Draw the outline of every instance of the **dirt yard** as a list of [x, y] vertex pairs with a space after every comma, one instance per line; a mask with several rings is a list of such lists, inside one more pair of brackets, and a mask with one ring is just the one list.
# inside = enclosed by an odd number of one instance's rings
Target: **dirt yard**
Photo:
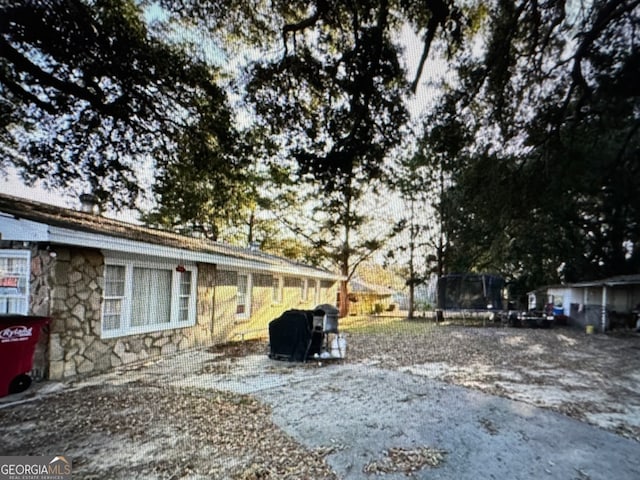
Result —
[[[370, 463], [356, 475], [338, 475], [327, 458], [345, 447], [336, 439], [311, 448], [275, 424], [272, 407], [251, 393], [246, 384], [238, 386], [232, 382], [249, 375], [255, 391], [271, 389], [270, 395], [280, 395], [312, 372], [341, 367], [314, 362], [292, 365], [266, 360], [267, 341], [254, 341], [224, 346], [127, 368], [117, 372], [64, 385], [45, 382], [19, 396], [7, 397], [0, 402], [0, 452], [4, 455], [68, 455], [74, 461], [74, 479], [131, 478], [195, 479], [215, 478], [244, 480], [370, 478], [384, 462]], [[357, 373], [379, 369], [397, 372], [415, 379], [443, 382], [549, 409], [640, 443], [640, 336], [635, 334], [587, 335], [581, 331], [561, 327], [547, 330], [445, 325], [381, 318], [351, 322], [344, 327], [348, 341], [348, 359], [342, 364]], [[386, 467], [394, 459], [408, 477], [435, 462], [454, 461], [441, 457], [439, 448], [414, 450], [389, 449]], [[493, 436], [498, 428], [488, 419], [481, 427]], [[277, 374], [276, 385], [259, 383], [272, 374]], [[576, 468], [576, 478], [593, 478]]]
[[383, 317], [377, 325], [354, 325], [349, 344], [349, 361], [377, 365], [400, 370], [551, 409], [635, 440], [640, 442], [640, 334], [627, 331], [590, 335], [581, 330], [567, 327], [540, 329], [483, 327], [466, 327], [458, 325], [435, 325], [431, 323], [385, 321]]

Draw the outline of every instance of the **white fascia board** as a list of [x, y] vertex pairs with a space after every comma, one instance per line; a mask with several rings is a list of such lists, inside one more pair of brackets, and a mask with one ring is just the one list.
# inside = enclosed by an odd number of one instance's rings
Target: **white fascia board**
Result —
[[630, 279], [626, 280], [605, 280], [603, 283], [604, 285], [613, 287], [616, 286], [628, 286], [639, 285], [640, 283], [640, 279]]
[[24, 219], [16, 218], [13, 216], [0, 212], [0, 240], [12, 241], [45, 242], [49, 241], [49, 236], [48, 225]]
[[141, 255], [181, 261], [213, 264], [238, 270], [259, 271], [274, 273], [288, 273], [306, 277], [337, 280], [341, 278], [331, 273], [324, 274], [320, 272], [310, 272], [292, 267], [281, 266], [219, 254], [194, 251], [105, 235], [51, 226], [49, 230], [49, 242], [54, 243], [65, 244], [98, 249], [108, 253]]
[[573, 288], [588, 288], [601, 287], [605, 285], [606, 284], [602, 281], [592, 281], [588, 282], [578, 282], [569, 284], [566, 286]]

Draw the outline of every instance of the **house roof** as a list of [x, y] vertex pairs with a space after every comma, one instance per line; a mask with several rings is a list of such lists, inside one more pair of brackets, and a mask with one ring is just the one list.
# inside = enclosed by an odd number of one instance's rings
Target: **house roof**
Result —
[[308, 266], [292, 260], [258, 251], [200, 238], [195, 238], [110, 218], [95, 214], [56, 206], [7, 195], [0, 194], [0, 240], [34, 241], [99, 248], [103, 250], [135, 254], [145, 254], [177, 258], [181, 260], [230, 265], [263, 270], [337, 280], [340, 276], [328, 271]]
[[350, 287], [349, 289], [351, 293], [356, 293], [380, 296], [390, 296], [394, 294], [394, 290], [388, 287], [373, 284], [365, 282], [359, 279], [352, 279], [349, 283]]

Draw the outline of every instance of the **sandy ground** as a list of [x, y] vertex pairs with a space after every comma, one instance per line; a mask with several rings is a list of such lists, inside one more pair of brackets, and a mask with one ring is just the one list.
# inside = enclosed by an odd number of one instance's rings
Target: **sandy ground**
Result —
[[389, 323], [380, 333], [351, 337], [350, 360], [392, 368], [501, 396], [554, 410], [575, 418], [640, 441], [640, 335], [629, 331], [600, 335], [587, 335], [583, 331], [571, 328], [536, 329], [488, 328], [449, 326], [435, 328], [430, 324], [425, 324], [424, 330], [398, 331]]
[[589, 335], [570, 329], [540, 330], [449, 326], [394, 322], [367, 333], [347, 332], [349, 344], [347, 361], [299, 364], [268, 360], [266, 343], [257, 342], [193, 351], [67, 384], [44, 382], [19, 396], [7, 397], [0, 403], [0, 452], [5, 455], [65, 454], [74, 460], [74, 478], [258, 479], [489, 478], [635, 479], [640, 477], [640, 337], [635, 335]]

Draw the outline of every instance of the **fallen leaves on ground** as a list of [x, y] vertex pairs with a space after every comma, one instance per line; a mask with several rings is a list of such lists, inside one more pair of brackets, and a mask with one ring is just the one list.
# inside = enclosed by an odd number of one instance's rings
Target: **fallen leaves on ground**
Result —
[[390, 448], [384, 452], [384, 458], [370, 462], [363, 469], [363, 473], [380, 475], [388, 473], [400, 472], [409, 475], [426, 467], [438, 467], [443, 463], [447, 452], [443, 450], [430, 447], [422, 447], [410, 449], [396, 447]]
[[249, 340], [228, 342], [211, 346], [207, 350], [209, 353], [220, 354], [221, 358], [238, 357], [242, 357], [251, 354], [267, 353], [267, 345], [263, 339], [251, 339]]
[[[63, 454], [73, 459], [74, 479], [127, 479], [132, 478], [261, 480], [338, 479], [324, 459], [346, 447], [340, 443], [310, 449], [304, 448], [272, 423], [270, 409], [251, 396], [216, 391], [165, 386], [155, 379], [148, 381], [70, 389], [0, 410], [0, 451], [5, 455], [40, 455]], [[584, 421], [590, 413], [613, 408], [616, 399], [623, 399], [630, 405], [640, 405], [640, 394], [635, 386], [640, 361], [637, 336], [586, 335], [583, 331], [561, 328], [548, 330], [436, 325], [430, 322], [399, 322], [374, 332], [347, 332], [348, 345], [346, 362], [373, 364], [383, 368], [409, 368], [417, 365], [435, 369], [433, 378], [507, 397], [513, 394], [512, 386], [517, 383], [531, 387], [531, 395], [567, 380], [576, 381], [565, 385], [569, 393], [591, 386], [611, 398], [611, 402], [598, 402], [576, 399], [550, 407]], [[426, 467], [436, 467], [446, 460], [446, 452], [432, 447], [388, 449], [383, 457], [369, 463], [365, 468], [366, 474], [404, 473], [408, 476]], [[267, 340], [229, 343], [208, 348], [216, 357], [204, 364], [202, 373], [229, 375], [242, 356], [252, 354], [267, 355]], [[616, 422], [613, 432], [640, 440], [640, 428]], [[489, 434], [499, 434], [496, 425], [489, 419], [478, 420]], [[294, 371], [286, 363], [270, 366], [268, 371], [287, 373]], [[309, 362], [294, 367], [310, 369], [322, 368], [322, 362]]]
[[[208, 390], [178, 388], [142, 384], [90, 387], [34, 400], [28, 407], [18, 406], [0, 410], [0, 424], [9, 427], [0, 434], [3, 455], [49, 455], [62, 452], [73, 459], [74, 479], [103, 478], [181, 478], [198, 475], [208, 478], [225, 478], [234, 480], [329, 479], [337, 478], [324, 461], [324, 457], [302, 447], [271, 422], [269, 408], [249, 396]], [[127, 469], [123, 469], [122, 457], [127, 457]]]

